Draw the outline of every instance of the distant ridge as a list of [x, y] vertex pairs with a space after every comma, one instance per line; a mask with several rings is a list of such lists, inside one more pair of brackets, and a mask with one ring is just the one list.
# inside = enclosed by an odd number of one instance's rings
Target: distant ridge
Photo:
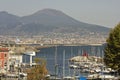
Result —
[[61, 24], [65, 25], [69, 25], [78, 24], [79, 22], [71, 17], [65, 14], [61, 11], [60, 11], [53, 9], [44, 9], [42, 10], [41, 10], [31, 15], [22, 17], [23, 21], [28, 23], [32, 23], [30, 22], [35, 23], [39, 23], [48, 25], [52, 25], [57, 26], [55, 25], [59, 26], [57, 25], [63, 25]]
[[61, 11], [53, 9], [42, 9], [44, 10], [37, 11], [37, 12], [30, 15], [21, 17], [11, 14], [10, 14], [7, 12], [0, 12], [0, 35], [38, 35], [42, 33], [56, 32], [59, 33], [72, 33], [70, 32], [74, 33], [78, 32], [78, 33], [82, 34], [86, 32], [89, 33], [93, 32], [96, 33], [104, 34], [108, 34], [108, 33], [110, 30], [111, 29], [103, 26], [90, 24], [89, 24], [76, 20], [73, 18], [67, 15]]

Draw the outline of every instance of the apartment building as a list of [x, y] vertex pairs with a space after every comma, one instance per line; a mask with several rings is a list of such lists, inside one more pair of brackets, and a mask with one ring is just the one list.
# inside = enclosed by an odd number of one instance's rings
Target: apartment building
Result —
[[7, 69], [7, 65], [9, 57], [9, 52], [8, 48], [5, 48], [1, 47], [0, 50], [0, 69]]

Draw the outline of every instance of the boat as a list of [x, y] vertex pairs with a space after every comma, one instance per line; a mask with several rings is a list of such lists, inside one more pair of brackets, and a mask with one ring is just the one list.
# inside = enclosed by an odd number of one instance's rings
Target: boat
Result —
[[88, 78], [90, 79], [99, 78], [99, 74], [92, 74], [88, 75]]
[[91, 79], [97, 79], [95, 78], [104, 79], [112, 79], [112, 80], [116, 78], [114, 75], [106, 74], [92, 74], [88, 75], [88, 78]]
[[3, 74], [2, 77], [5, 78], [18, 78], [18, 74], [8, 73], [7, 74]]
[[73, 69], [77, 69], [79, 67], [75, 65], [70, 65], [69, 67]]
[[63, 76], [63, 80], [74, 80], [74, 77], [68, 76], [64, 77]]
[[27, 77], [27, 73], [24, 73], [22, 72], [18, 74], [20, 75], [18, 76], [23, 77]]
[[111, 80], [115, 79], [115, 76], [107, 74], [102, 74], [104, 75], [99, 75], [99, 78], [104, 79], [113, 79]]

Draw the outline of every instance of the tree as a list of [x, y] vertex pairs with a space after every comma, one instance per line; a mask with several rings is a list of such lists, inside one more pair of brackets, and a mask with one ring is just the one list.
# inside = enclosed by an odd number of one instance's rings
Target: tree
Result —
[[36, 60], [34, 60], [36, 64], [36, 65], [29, 69], [28, 72], [27, 80], [46, 80], [46, 76], [48, 72], [46, 68], [46, 63], [44, 59], [36, 58], [34, 59]]
[[107, 39], [107, 44], [105, 48], [105, 50], [104, 53], [105, 51], [104, 61], [106, 65], [107, 66], [113, 69], [118, 71], [120, 75], [120, 23], [116, 26], [115, 27], [115, 28], [111, 30], [111, 31], [108, 38]]

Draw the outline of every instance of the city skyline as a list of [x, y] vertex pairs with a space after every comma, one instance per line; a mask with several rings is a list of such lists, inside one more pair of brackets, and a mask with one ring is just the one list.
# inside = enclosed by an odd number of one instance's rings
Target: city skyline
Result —
[[72, 17], [80, 21], [92, 24], [102, 25], [106, 27], [114, 28], [116, 24], [120, 22], [120, 13], [119, 9], [120, 5], [119, 6], [120, 0], [99, 0], [101, 1], [95, 0], [73, 0], [75, 1], [71, 0], [50, 0], [52, 1], [48, 0], [19, 0], [21, 1], [15, 0], [10, 1], [6, 0], [0, 0], [0, 11], [6, 11], [12, 14], [19, 15], [17, 16], [22, 16], [29, 15], [43, 9], [48, 8], [59, 10]]

